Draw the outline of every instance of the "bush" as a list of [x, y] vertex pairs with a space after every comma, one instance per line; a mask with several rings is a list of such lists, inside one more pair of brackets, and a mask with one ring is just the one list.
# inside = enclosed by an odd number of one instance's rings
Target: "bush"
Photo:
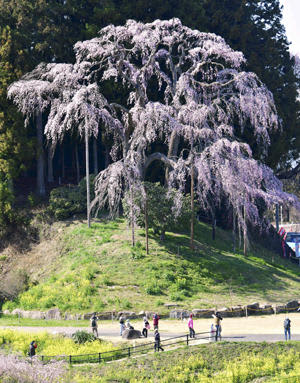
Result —
[[[148, 213], [148, 226], [153, 229], [154, 233], [159, 233], [164, 240], [165, 231], [181, 230], [185, 230], [191, 218], [190, 197], [186, 196], [175, 190], [169, 191], [158, 183], [145, 182], [144, 185], [147, 191]], [[145, 227], [145, 216], [144, 201], [141, 192], [134, 192], [134, 202], [136, 206], [135, 213], [138, 225], [141, 227]], [[129, 199], [130, 197], [127, 192], [123, 201], [124, 214], [130, 220], [131, 214]], [[180, 211], [179, 210], [178, 205], [182, 205]], [[197, 206], [194, 210], [197, 211]]]
[[130, 250], [131, 251], [131, 255], [132, 259], [141, 259], [145, 257], [145, 246], [140, 243], [142, 242], [138, 241], [133, 248], [132, 246]]
[[89, 333], [86, 331], [81, 330], [83, 331], [76, 331], [76, 332], [72, 334], [72, 338], [76, 344], [83, 344], [87, 342], [92, 342], [96, 340], [96, 337], [91, 333]]
[[[47, 212], [54, 217], [59, 220], [67, 219], [75, 214], [80, 214], [86, 212], [86, 180], [85, 178], [80, 181], [78, 185], [65, 186], [53, 189], [50, 194], [49, 205]], [[94, 182], [95, 178], [92, 174], [90, 177], [90, 181], [91, 199], [95, 198], [94, 197]]]
[[178, 292], [172, 292], [170, 295], [171, 300], [176, 302], [179, 301], [183, 301], [184, 299], [184, 295], [182, 293]]
[[146, 285], [145, 286], [145, 292], [150, 295], [160, 295], [162, 294], [162, 290], [160, 286], [158, 284], [154, 283], [150, 283]]

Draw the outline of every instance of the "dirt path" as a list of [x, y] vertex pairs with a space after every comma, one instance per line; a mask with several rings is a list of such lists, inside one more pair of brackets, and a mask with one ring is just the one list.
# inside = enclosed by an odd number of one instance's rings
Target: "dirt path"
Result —
[[[222, 322], [222, 333], [223, 339], [228, 338], [228, 340], [243, 341], [270, 341], [283, 340], [283, 322], [287, 315], [283, 314], [278, 315], [258, 316], [239, 318], [224, 318]], [[160, 331], [162, 339], [187, 334], [187, 321], [175, 320], [161, 320], [159, 324]], [[0, 328], [7, 328], [24, 331], [29, 333], [46, 331], [52, 334], [61, 334], [70, 335], [78, 330], [84, 330], [91, 331], [90, 327], [33, 327], [11, 326], [1, 326]], [[121, 342], [123, 341], [119, 334], [119, 323], [116, 321], [99, 321], [98, 326], [99, 336], [106, 340], [114, 342]], [[293, 339], [300, 340], [300, 313], [287, 314], [291, 321], [291, 331]], [[198, 319], [194, 321], [194, 327], [196, 332], [208, 332], [213, 319]], [[142, 329], [142, 320], [138, 321], [132, 321], [133, 326], [137, 329]], [[153, 332], [151, 328], [149, 335], [149, 340], [153, 338]]]

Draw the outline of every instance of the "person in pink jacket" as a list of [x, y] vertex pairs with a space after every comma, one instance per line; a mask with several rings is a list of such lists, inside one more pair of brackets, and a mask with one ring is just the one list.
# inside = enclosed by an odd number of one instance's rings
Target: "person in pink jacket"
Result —
[[190, 336], [190, 338], [195, 338], [195, 334], [193, 322], [193, 317], [191, 313], [190, 315], [190, 319], [189, 317], [188, 325]]

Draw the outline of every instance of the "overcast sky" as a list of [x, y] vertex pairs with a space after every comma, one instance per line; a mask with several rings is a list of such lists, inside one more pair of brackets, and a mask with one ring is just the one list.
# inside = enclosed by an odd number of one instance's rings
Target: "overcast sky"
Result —
[[282, 11], [283, 13], [283, 23], [286, 29], [286, 32], [289, 42], [291, 42], [290, 49], [292, 53], [296, 53], [300, 56], [300, 0], [279, 0], [284, 7]]

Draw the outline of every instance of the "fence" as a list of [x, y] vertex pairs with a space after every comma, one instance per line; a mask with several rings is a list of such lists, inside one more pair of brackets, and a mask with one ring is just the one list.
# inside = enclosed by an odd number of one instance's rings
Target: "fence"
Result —
[[[100, 353], [77, 355], [64, 355], [48, 356], [42, 355], [37, 357], [43, 362], [47, 362], [55, 360], [63, 360], [71, 364], [82, 363], [98, 363], [121, 359], [132, 356], [145, 354], [154, 349], [155, 342], [150, 342], [148, 343], [114, 350]], [[190, 338], [188, 334], [186, 335], [179, 336], [165, 339], [160, 342], [163, 347], [175, 346], [182, 344], [189, 346], [190, 343], [196, 340], [207, 340], [211, 339], [210, 332], [203, 332], [199, 333], [196, 333], [197, 338]], [[201, 335], [210, 334], [207, 336], [201, 336]]]

